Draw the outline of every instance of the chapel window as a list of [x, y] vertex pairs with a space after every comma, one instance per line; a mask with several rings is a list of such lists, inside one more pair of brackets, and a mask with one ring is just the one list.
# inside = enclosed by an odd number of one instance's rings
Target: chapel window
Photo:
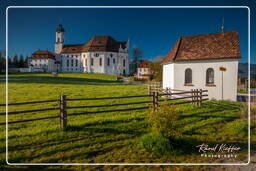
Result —
[[192, 70], [189, 68], [188, 67], [185, 71], [185, 85], [192, 85]]

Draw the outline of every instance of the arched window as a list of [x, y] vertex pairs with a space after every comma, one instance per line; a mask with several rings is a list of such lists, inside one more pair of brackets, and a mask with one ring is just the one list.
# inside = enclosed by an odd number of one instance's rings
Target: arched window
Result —
[[109, 67], [110, 63], [110, 58], [107, 58], [107, 64]]
[[192, 70], [189, 68], [188, 67], [185, 71], [185, 85], [193, 84], [192, 83]]
[[124, 58], [123, 63], [123, 67], [125, 67], [125, 62], [126, 62]]
[[214, 84], [214, 70], [212, 68], [208, 68], [206, 71], [206, 84]]

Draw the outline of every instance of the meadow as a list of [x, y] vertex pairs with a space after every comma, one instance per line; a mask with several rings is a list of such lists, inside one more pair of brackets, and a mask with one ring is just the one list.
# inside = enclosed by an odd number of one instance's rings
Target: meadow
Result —
[[[139, 147], [138, 144], [141, 137], [149, 133], [147, 117], [147, 110], [91, 114], [68, 117], [68, 127], [66, 131], [61, 130], [58, 118], [46, 120], [13, 124], [9, 125], [8, 130], [8, 161], [11, 163], [122, 163], [180, 163], [191, 162], [195, 163], [204, 162], [226, 162], [227, 159], [221, 159], [201, 157], [196, 146], [203, 143], [214, 144], [234, 144], [242, 148], [237, 159], [229, 159], [228, 162], [247, 162], [247, 125], [246, 114], [240, 103], [225, 101], [211, 101], [203, 102], [202, 107], [197, 107], [190, 104], [179, 105], [182, 110], [178, 122], [178, 128], [182, 134], [177, 143], [178, 152], [167, 155], [158, 155]], [[9, 75], [8, 94], [9, 103], [43, 100], [59, 99], [61, 94], [66, 94], [68, 98], [97, 97], [107, 97], [139, 95], [143, 95], [147, 94], [147, 85], [131, 85], [116, 81], [116, 76], [112, 75], [79, 73], [75, 74], [60, 74], [56, 77], [46, 73], [20, 73]], [[78, 105], [87, 105], [110, 104], [122, 102], [149, 100], [148, 97], [137, 99], [121, 99], [94, 101], [88, 101], [68, 102], [69, 106]], [[58, 115], [59, 111], [55, 111], [39, 112], [10, 115], [8, 118], [10, 121]], [[8, 168], [28, 168], [25, 166], [6, 166], [5, 157], [5, 126], [0, 126], [0, 159], [1, 167]], [[52, 103], [27, 105], [9, 107], [9, 111], [15, 111], [59, 106], [57, 102]], [[1, 95], [0, 104], [5, 103], [5, 75], [0, 75], [0, 90]], [[82, 169], [88, 166], [41, 166], [41, 169]], [[132, 166], [94, 166], [94, 168], [128, 168]], [[69, 109], [67, 113], [86, 111], [83, 109]], [[5, 116], [0, 116], [0, 122], [5, 122]], [[87, 111], [104, 110], [104, 109], [86, 109]], [[4, 112], [6, 107], [0, 107], [0, 112]], [[134, 107], [144, 106], [141, 103], [137, 105], [130, 105]], [[114, 109], [123, 107], [112, 107]], [[139, 169], [147, 166], [140, 166]], [[33, 166], [29, 169], [35, 169]]]

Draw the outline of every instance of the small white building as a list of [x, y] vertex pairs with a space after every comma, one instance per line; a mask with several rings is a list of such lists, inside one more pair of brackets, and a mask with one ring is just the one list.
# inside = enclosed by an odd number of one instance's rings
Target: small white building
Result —
[[137, 78], [140, 79], [150, 79], [151, 75], [152, 77], [152, 71], [151, 73], [150, 65], [153, 63], [147, 60], [145, 60], [143, 61], [138, 65], [137, 72]]
[[56, 72], [57, 70], [57, 65], [55, 63], [55, 53], [51, 52], [50, 52], [47, 50], [37, 50], [31, 55], [30, 59], [30, 63], [29, 70], [32, 72]]
[[201, 89], [208, 90], [209, 99], [236, 101], [237, 95], [238, 62], [240, 57], [240, 47], [238, 34], [235, 30], [231, 32], [217, 33], [196, 35], [194, 36], [186, 36], [179, 38], [176, 43], [168, 54], [163, 60], [163, 88], [167, 88], [182, 90]]

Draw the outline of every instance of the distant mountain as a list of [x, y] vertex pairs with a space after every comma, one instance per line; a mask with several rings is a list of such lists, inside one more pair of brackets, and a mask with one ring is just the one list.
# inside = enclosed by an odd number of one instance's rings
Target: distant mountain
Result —
[[[239, 63], [238, 70], [238, 72], [239, 76], [246, 77], [248, 77], [248, 63]], [[250, 64], [250, 70], [251, 78], [256, 78], [256, 64]]]

